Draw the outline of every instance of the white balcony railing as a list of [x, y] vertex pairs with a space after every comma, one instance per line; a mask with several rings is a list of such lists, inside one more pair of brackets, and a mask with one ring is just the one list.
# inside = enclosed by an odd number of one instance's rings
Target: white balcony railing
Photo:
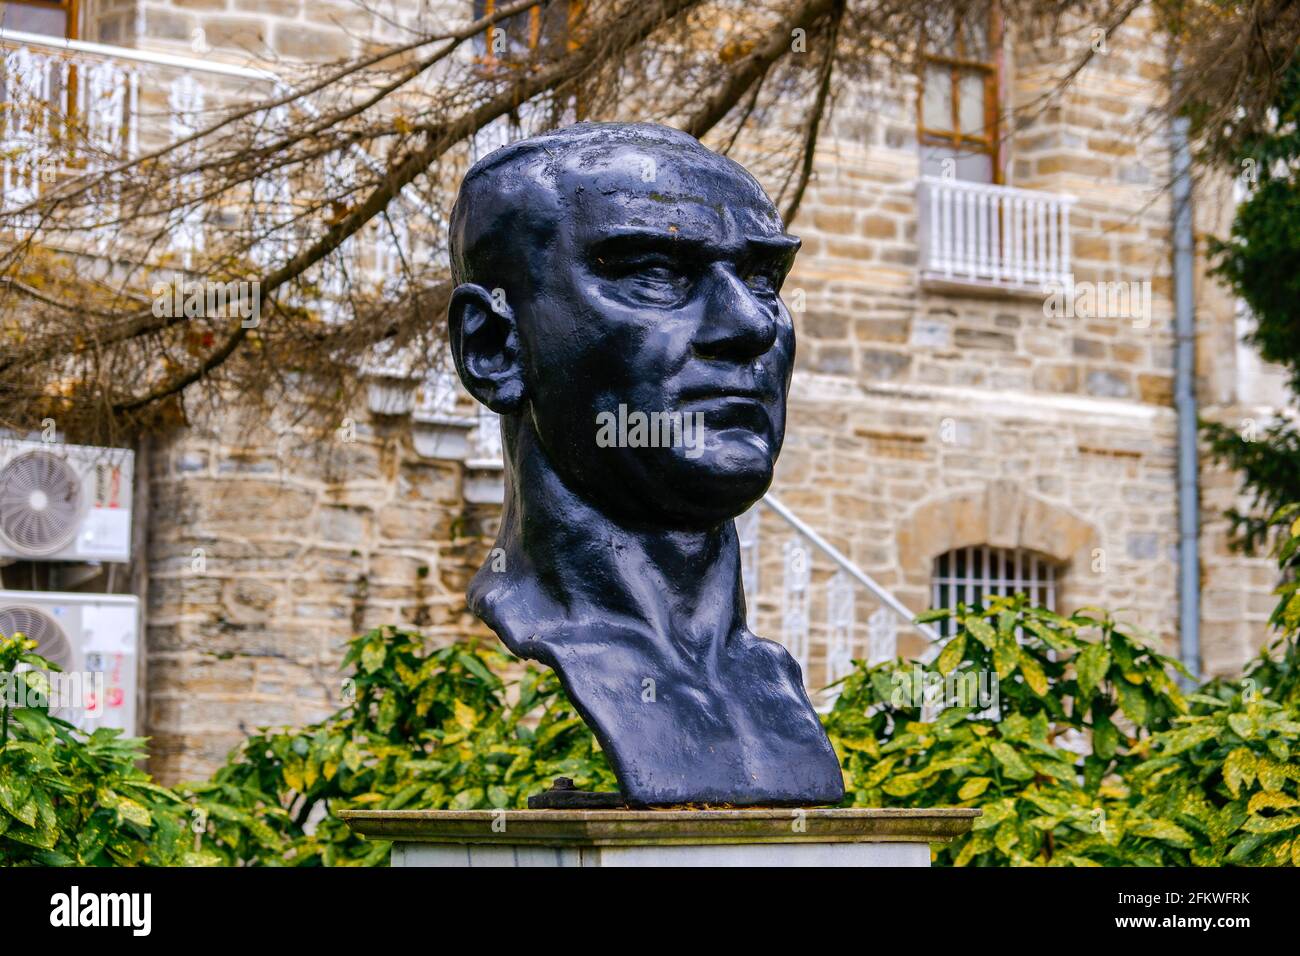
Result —
[[1047, 283], [1067, 284], [1072, 269], [1069, 213], [1074, 197], [1004, 186], [923, 176], [918, 186], [920, 269], [922, 283], [979, 289], [1040, 292]]
[[[34, 228], [39, 218], [12, 215], [64, 180], [108, 170], [153, 148], [192, 136], [228, 108], [288, 92], [285, 82], [271, 71], [212, 60], [0, 29], [0, 175], [0, 208], [10, 213], [9, 227]], [[399, 270], [398, 243], [406, 241], [411, 204], [400, 194], [383, 223], [377, 223], [345, 242], [330, 261], [308, 276], [321, 289], [321, 300], [308, 303], [331, 319], [329, 304], [347, 298], [347, 276], [382, 285]], [[264, 238], [247, 251], [253, 263], [262, 267], [291, 258], [308, 238], [297, 227], [293, 184], [281, 170], [252, 182], [252, 201], [246, 204], [254, 221], [233, 226]], [[220, 235], [216, 224], [229, 219], [229, 213], [198, 200], [185, 207], [152, 251], [187, 272]], [[358, 179], [361, 172], [382, 173], [382, 164], [357, 147], [326, 159], [325, 180], [330, 187]], [[179, 195], [202, 195], [205, 188], [199, 173], [185, 173], [173, 184]], [[270, 129], [289, 128], [289, 109], [281, 105], [266, 113]], [[102, 220], [111, 221], [115, 210], [112, 190], [100, 189]], [[295, 108], [307, 116], [317, 116], [315, 104], [306, 96], [295, 101]], [[109, 230], [96, 230], [101, 246], [111, 240]]]
[[[250, 82], [265, 92], [276, 78], [268, 72], [202, 59], [0, 29], [0, 89], [6, 108], [0, 122], [0, 182], [4, 207], [14, 209], [34, 200], [48, 187], [68, 175], [91, 173], [137, 156], [143, 140], [164, 141], [194, 132], [206, 107], [208, 93], [223, 87], [244, 92]], [[141, 119], [148, 115], [150, 129]]]

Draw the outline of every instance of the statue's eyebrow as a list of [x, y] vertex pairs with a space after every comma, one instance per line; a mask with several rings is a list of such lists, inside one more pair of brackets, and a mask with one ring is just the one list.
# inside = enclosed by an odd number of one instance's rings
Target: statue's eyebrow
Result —
[[754, 259], [766, 259], [779, 265], [783, 275], [792, 268], [795, 256], [802, 244], [801, 240], [794, 236], [783, 233], [769, 236], [751, 236], [746, 239], [749, 255]]
[[589, 254], [596, 259], [623, 257], [645, 251], [665, 253], [670, 255], [715, 258], [755, 255], [783, 258], [792, 257], [801, 245], [801, 239], [785, 234], [747, 236], [738, 243], [720, 243], [711, 239], [679, 233], [670, 230], [625, 227], [604, 235], [590, 245]]
[[801, 245], [801, 240], [795, 236], [783, 233], [767, 236], [752, 236], [745, 238], [748, 246], [777, 253], [796, 253]]

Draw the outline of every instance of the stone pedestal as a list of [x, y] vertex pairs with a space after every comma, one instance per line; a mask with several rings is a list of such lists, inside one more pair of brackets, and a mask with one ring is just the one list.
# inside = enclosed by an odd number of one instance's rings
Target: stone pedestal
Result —
[[930, 844], [946, 842], [970, 830], [978, 809], [720, 809], [716, 810], [512, 810], [490, 811], [350, 810], [339, 813], [351, 829], [369, 838], [393, 841], [392, 864], [398, 866], [921, 866], [930, 865]]

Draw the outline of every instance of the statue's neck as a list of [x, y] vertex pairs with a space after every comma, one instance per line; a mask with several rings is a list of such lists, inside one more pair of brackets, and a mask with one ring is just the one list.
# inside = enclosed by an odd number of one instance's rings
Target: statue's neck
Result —
[[513, 650], [523, 641], [614, 621], [679, 646], [682, 653], [693, 655], [738, 631], [744, 624], [738, 542], [732, 520], [707, 529], [677, 530], [635, 527], [611, 517], [578, 495], [557, 473], [525, 424], [507, 445], [511, 450], [506, 466], [506, 496], [496, 550], [476, 576], [468, 592], [475, 609]]

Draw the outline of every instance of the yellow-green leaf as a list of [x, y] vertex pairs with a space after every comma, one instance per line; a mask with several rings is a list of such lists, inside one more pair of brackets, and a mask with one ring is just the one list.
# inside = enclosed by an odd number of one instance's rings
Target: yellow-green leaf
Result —
[[965, 844], [960, 851], [954, 861], [954, 865], [958, 867], [965, 867], [976, 854], [981, 851], [980, 843], [974, 835], [973, 835], [966, 840]]
[[1254, 779], [1256, 774], [1256, 757], [1252, 752], [1242, 746], [1232, 751], [1225, 760], [1223, 768], [1223, 779], [1234, 797], [1238, 795], [1239, 788], [1242, 783], [1250, 784]]
[[1010, 745], [1003, 741], [995, 741], [990, 744], [990, 749], [994, 757], [1004, 768], [1008, 776], [1014, 779], [1024, 780], [1034, 777], [1034, 772], [1017, 751]]
[[387, 647], [380, 641], [372, 641], [363, 648], [361, 659], [362, 669], [367, 673], [373, 673], [383, 666], [387, 653]]
[[966, 642], [966, 632], [961, 632], [952, 638], [943, 649], [936, 662], [936, 666], [940, 674], [945, 676], [960, 664], [964, 657]]
[[1158, 839], [1179, 847], [1190, 847], [1193, 842], [1191, 837], [1184, 829], [1169, 821], [1154, 819], [1149, 820], [1129, 821], [1127, 828], [1129, 835]]
[[1020, 650], [1014, 634], [998, 632], [993, 649], [993, 661], [995, 671], [999, 679], [1005, 679], [1013, 673], [1020, 661]]
[[1244, 739], [1250, 739], [1254, 734], [1254, 722], [1248, 715], [1240, 713], [1229, 714], [1227, 720], [1229, 725], [1236, 734]]
[[901, 797], [909, 796], [915, 793], [925, 785], [927, 778], [934, 775], [927, 771], [919, 771], [919, 772], [904, 774], [891, 778], [882, 785], [884, 792], [892, 796]]
[[846, 750], [862, 752], [876, 758], [879, 754], [879, 745], [874, 737], [866, 736], [857, 736], [851, 737], [841, 736], [833, 739]]
[[966, 628], [985, 648], [992, 650], [996, 641], [996, 633], [990, 624], [982, 619], [974, 617], [969, 617], [964, 620]]
[[860, 786], [864, 789], [871, 789], [881, 784], [898, 761], [898, 756], [889, 756], [872, 766], [863, 777]]
[[1049, 686], [1047, 678], [1039, 662], [1028, 654], [1022, 652], [1020, 656], [1020, 669], [1026, 683], [1034, 693], [1044, 697], [1048, 692]]
[[126, 797], [121, 797], [114, 808], [121, 817], [135, 824], [146, 827], [151, 825], [151, 815], [148, 809], [136, 801]]
[[1243, 827], [1247, 832], [1258, 834], [1269, 834], [1282, 832], [1300, 826], [1300, 815], [1294, 816], [1275, 816], [1271, 817], [1253, 816], [1248, 818]]
[[1285, 794], [1264, 791], [1255, 793], [1251, 798], [1248, 804], [1248, 813], [1255, 814], [1261, 809], [1285, 809], [1300, 806], [1300, 800]]
[[1255, 761], [1260, 785], [1265, 791], [1277, 792], [1283, 789], [1290, 768], [1286, 764], [1282, 764], [1267, 757], [1260, 757]]
[[1147, 725], [1149, 718], [1149, 707], [1143, 689], [1125, 682], [1116, 682], [1120, 706], [1125, 715], [1138, 727], [1143, 727]]
[[1214, 739], [1219, 733], [1219, 728], [1217, 724], [1212, 722], [1205, 722], [1160, 735], [1163, 752], [1166, 756], [1176, 755], [1192, 748], [1204, 742]]
[[356, 772], [361, 766], [363, 761], [362, 752], [355, 742], [349, 740], [344, 746], [342, 752], [343, 761], [350, 771]]
[[459, 700], [453, 702], [456, 723], [465, 730], [472, 730], [478, 721], [478, 713], [471, 707]]
[[1085, 701], [1091, 697], [1100, 685], [1110, 665], [1109, 649], [1102, 643], [1089, 644], [1076, 658], [1075, 666], [1080, 695]]
[[285, 761], [282, 772], [285, 782], [291, 789], [300, 793], [305, 792], [306, 788], [304, 781], [305, 767], [301, 759], [295, 757]]

